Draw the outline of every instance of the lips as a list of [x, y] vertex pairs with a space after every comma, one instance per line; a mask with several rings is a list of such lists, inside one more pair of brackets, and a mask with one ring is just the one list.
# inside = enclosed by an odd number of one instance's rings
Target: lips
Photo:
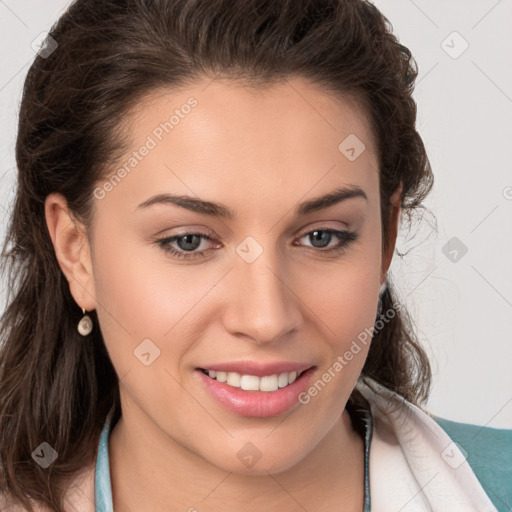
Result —
[[[267, 417], [279, 415], [299, 405], [298, 396], [308, 388], [312, 379], [316, 373], [315, 368], [310, 366], [290, 382], [289, 376], [297, 373], [294, 369], [290, 374], [284, 373], [287, 377], [287, 384], [276, 388], [276, 374], [267, 374], [277, 369], [289, 368], [281, 363], [281, 366], [269, 365], [256, 367], [252, 365], [233, 365], [212, 365], [208, 368], [236, 368], [240, 369], [249, 367], [253, 370], [246, 370], [265, 374], [259, 377], [250, 374], [240, 374], [236, 372], [224, 372], [220, 370], [208, 370], [197, 368], [193, 373], [194, 377], [207, 392], [211, 398], [229, 412], [248, 417]], [[233, 380], [229, 383], [217, 380], [218, 374], [222, 374], [221, 379], [230, 375]], [[305, 366], [295, 363], [293, 368], [302, 368]]]

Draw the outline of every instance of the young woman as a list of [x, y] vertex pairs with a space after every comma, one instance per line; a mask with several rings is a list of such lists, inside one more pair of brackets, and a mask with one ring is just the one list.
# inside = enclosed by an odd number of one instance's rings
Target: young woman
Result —
[[132, 0], [128, 1], [76, 0], [56, 23], [27, 74], [20, 111], [16, 155], [19, 172], [16, 201], [3, 255], [11, 293], [1, 326], [0, 383], [1, 510], [106, 511], [370, 511], [506, 511], [512, 496], [510, 449], [512, 432], [456, 423], [433, 416], [423, 407], [430, 390], [431, 368], [388, 276], [400, 220], [413, 214], [432, 187], [433, 176], [423, 143], [415, 128], [416, 106], [411, 94], [418, 71], [409, 50], [398, 42], [389, 23], [371, 3], [361, 0]]

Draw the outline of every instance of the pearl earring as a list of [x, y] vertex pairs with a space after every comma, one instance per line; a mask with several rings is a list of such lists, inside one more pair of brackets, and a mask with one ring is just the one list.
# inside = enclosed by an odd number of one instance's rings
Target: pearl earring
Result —
[[84, 315], [78, 324], [77, 331], [78, 329], [79, 334], [83, 336], [87, 336], [92, 331], [93, 325], [92, 321], [90, 317], [90, 316], [85, 314], [85, 310], [83, 307], [82, 310]]

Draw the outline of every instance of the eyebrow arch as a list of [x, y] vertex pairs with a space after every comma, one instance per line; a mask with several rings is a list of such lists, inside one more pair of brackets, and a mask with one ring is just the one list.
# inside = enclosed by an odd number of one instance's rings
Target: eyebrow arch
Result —
[[[231, 220], [235, 219], [236, 215], [235, 211], [225, 205], [203, 200], [188, 196], [169, 194], [159, 194], [151, 197], [137, 206], [135, 210], [147, 208], [155, 204], [172, 204], [198, 213]], [[360, 197], [368, 201], [367, 195], [362, 188], [356, 185], [351, 185], [347, 187], [338, 188], [325, 195], [304, 202], [297, 205], [294, 211], [297, 217], [302, 216], [328, 208], [340, 202], [351, 198]]]

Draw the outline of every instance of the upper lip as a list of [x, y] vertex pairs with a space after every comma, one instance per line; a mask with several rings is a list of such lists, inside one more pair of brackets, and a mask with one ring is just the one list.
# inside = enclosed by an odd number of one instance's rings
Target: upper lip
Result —
[[245, 360], [247, 361], [236, 361], [214, 364], [210, 364], [201, 367], [199, 369], [229, 372], [235, 372], [244, 375], [251, 375], [260, 377], [284, 373], [289, 373], [295, 371], [299, 373], [312, 367], [312, 363], [307, 363], [284, 361], [271, 362], [265, 363]]

